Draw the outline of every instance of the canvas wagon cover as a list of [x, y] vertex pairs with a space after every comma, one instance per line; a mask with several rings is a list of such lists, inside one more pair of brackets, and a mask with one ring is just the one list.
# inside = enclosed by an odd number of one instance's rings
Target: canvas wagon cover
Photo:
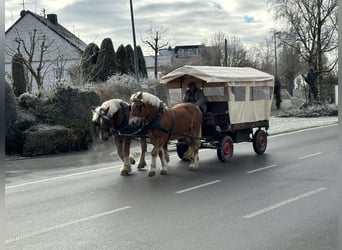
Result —
[[166, 84], [183, 76], [188, 75], [201, 79], [209, 83], [212, 82], [251, 82], [266, 81], [271, 80], [273, 85], [273, 76], [269, 74], [253, 68], [247, 67], [230, 67], [208, 66], [192, 66], [186, 65], [175, 70], [162, 77], [160, 80], [160, 84]]
[[[206, 87], [209, 87], [211, 83], [223, 84], [228, 87], [238, 86], [242, 86], [246, 87], [245, 96], [244, 100], [238, 100], [233, 93], [229, 91], [228, 96], [224, 96], [228, 104], [230, 123], [233, 124], [238, 124], [268, 120], [269, 120], [272, 102], [274, 82], [274, 76], [253, 68], [247, 67], [230, 67], [208, 66], [183, 66], [167, 74], [160, 79], [160, 83], [165, 85], [169, 88], [179, 88], [186, 89], [186, 83], [194, 77], [206, 82]], [[261, 86], [261, 90], [264, 94], [265, 98], [257, 98], [252, 101], [255, 91], [251, 90], [257, 88]], [[217, 101], [218, 101], [217, 97], [213, 98]], [[206, 97], [208, 102], [210, 100]], [[216, 101], [211, 99], [210, 101]]]

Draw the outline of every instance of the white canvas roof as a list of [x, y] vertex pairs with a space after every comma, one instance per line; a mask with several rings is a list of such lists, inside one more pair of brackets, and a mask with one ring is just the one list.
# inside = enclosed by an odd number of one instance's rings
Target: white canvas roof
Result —
[[189, 75], [200, 79], [208, 83], [213, 82], [247, 82], [251, 81], [253, 82], [274, 80], [272, 75], [250, 67], [231, 67], [209, 66], [192, 66], [186, 65], [175, 70], [162, 77], [160, 80], [160, 84], [166, 84], [170, 82], [175, 81], [184, 76]]

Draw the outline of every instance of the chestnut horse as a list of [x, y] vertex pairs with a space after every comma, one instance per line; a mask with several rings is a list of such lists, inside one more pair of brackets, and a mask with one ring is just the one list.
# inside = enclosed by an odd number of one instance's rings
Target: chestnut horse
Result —
[[[103, 141], [107, 141], [113, 135], [116, 146], [118, 154], [123, 163], [123, 165], [120, 170], [121, 175], [128, 175], [132, 171], [131, 167], [130, 150], [131, 138], [132, 137], [120, 134], [120, 130], [126, 127], [128, 123], [129, 114], [130, 110], [129, 104], [120, 99], [111, 99], [102, 103], [102, 105], [97, 107], [92, 107], [92, 122], [99, 127], [100, 133], [100, 139]], [[145, 154], [147, 150], [146, 138], [141, 136], [141, 153], [139, 161], [137, 168], [142, 170], [146, 165], [145, 158]]]
[[167, 174], [167, 156], [165, 150], [168, 141], [171, 140], [183, 138], [187, 141], [189, 148], [186, 154], [188, 155], [191, 162], [189, 168], [190, 170], [198, 168], [198, 154], [201, 136], [202, 113], [198, 107], [191, 103], [179, 103], [170, 108], [167, 107], [158, 97], [146, 92], [137, 92], [131, 96], [131, 110], [129, 120], [129, 126], [141, 128], [148, 136], [154, 146], [151, 153], [152, 157], [152, 161], [149, 170], [149, 177], [153, 177], [156, 173], [156, 157], [161, 151], [161, 169], [160, 174], [165, 175]]

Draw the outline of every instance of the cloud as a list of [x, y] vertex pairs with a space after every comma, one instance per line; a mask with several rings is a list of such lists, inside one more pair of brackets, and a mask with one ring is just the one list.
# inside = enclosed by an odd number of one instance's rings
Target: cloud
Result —
[[[141, 38], [152, 24], [156, 28], [162, 27], [167, 30], [164, 35], [165, 39], [170, 41], [172, 45], [200, 44], [211, 39], [215, 32], [222, 32], [230, 36], [240, 37], [242, 42], [259, 42], [271, 31], [272, 19], [267, 10], [267, 0], [260, 1], [240, 0], [170, 0], [145, 0], [143, 1], [133, 1], [134, 18], [137, 44], [144, 48]], [[88, 0], [70, 0], [64, 1], [60, 0], [52, 1], [37, 1], [36, 6], [29, 6], [31, 11], [37, 10], [38, 15], [43, 7], [47, 13], [54, 13], [58, 15], [58, 20], [61, 24], [74, 33], [87, 43], [92, 42], [101, 43], [104, 38], [110, 37], [116, 49], [120, 44], [133, 44], [130, 10], [130, 2], [126, 0], [104, 0], [100, 1]], [[19, 17], [21, 7], [17, 0], [5, 0], [6, 29]], [[18, 16], [13, 18], [13, 12]]]

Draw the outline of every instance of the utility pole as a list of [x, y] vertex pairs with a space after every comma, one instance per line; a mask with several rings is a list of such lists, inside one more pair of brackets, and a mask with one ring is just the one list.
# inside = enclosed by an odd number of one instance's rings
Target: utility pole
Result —
[[227, 56], [228, 58], [227, 47], [227, 40], [225, 37], [224, 53], [225, 51], [224, 58], [224, 66], [227, 67], [228, 67], [228, 61]]
[[275, 76], [277, 79], [278, 75], [277, 60], [277, 44], [276, 39], [277, 41], [277, 34], [278, 36], [281, 32], [279, 30], [278, 32], [274, 32], [274, 50], [275, 56], [274, 54], [275, 58]]
[[134, 22], [133, 7], [132, 0], [130, 0], [130, 9], [131, 15], [132, 29], [133, 37], [134, 53], [134, 59], [135, 69], [135, 73], [137, 81], [138, 85], [139, 83], [139, 77], [138, 62], [137, 53], [136, 44], [135, 29]]

